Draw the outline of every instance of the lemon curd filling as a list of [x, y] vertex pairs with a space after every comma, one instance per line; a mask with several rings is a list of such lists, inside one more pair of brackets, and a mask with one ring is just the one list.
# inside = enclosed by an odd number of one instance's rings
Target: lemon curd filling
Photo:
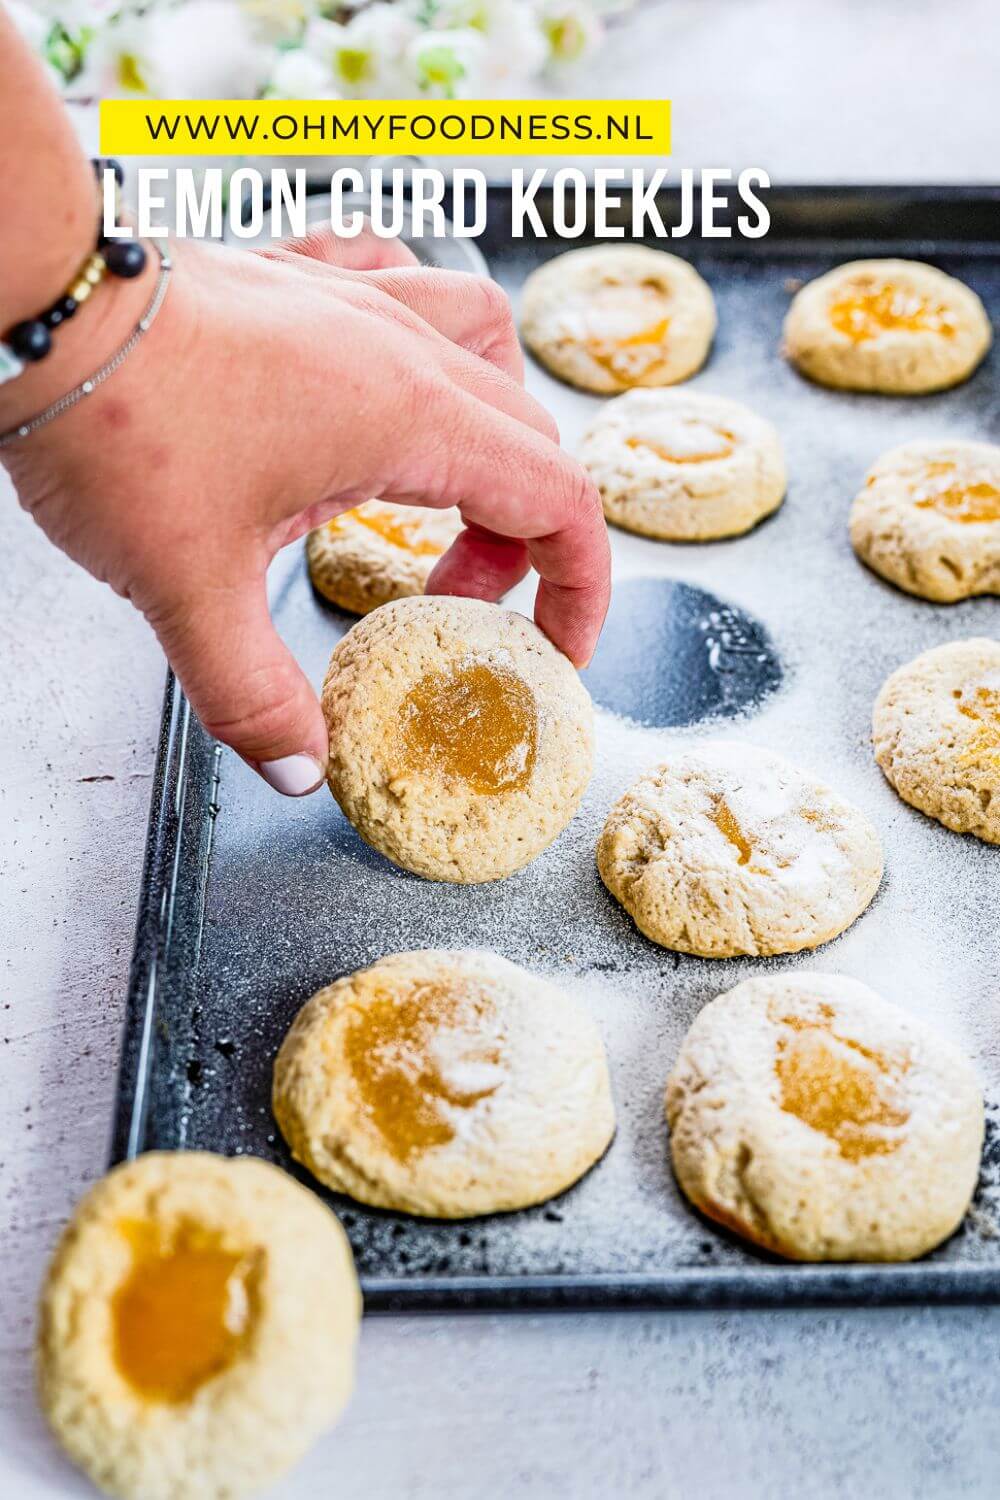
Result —
[[624, 386], [637, 385], [659, 371], [666, 363], [663, 352], [669, 333], [671, 320], [666, 310], [669, 296], [658, 283], [644, 281], [636, 286], [610, 285], [601, 289], [591, 308], [592, 325], [605, 325], [609, 331], [593, 335], [586, 340], [586, 350], [593, 360]]
[[477, 661], [454, 669], [425, 675], [405, 697], [400, 710], [400, 741], [406, 767], [418, 773], [431, 766], [447, 777], [461, 781], [477, 793], [488, 796], [521, 790], [529, 784], [536, 764], [538, 743], [538, 717], [534, 697], [528, 685], [508, 670]]
[[986, 766], [1000, 771], [1000, 681], [992, 684], [967, 684], [954, 692], [959, 714], [973, 722], [975, 727], [960, 757], [960, 764]]
[[445, 983], [422, 982], [400, 996], [386, 990], [350, 1015], [345, 1033], [345, 1056], [367, 1119], [376, 1128], [388, 1152], [400, 1162], [450, 1142], [456, 1135], [458, 1111], [468, 1110], [497, 1091], [499, 1086], [500, 1044], [492, 1022], [493, 1008], [485, 996]]
[[962, 482], [957, 475], [956, 464], [943, 461], [926, 465], [922, 480], [915, 489], [914, 505], [921, 510], [933, 510], [960, 524], [980, 524], [1000, 521], [1000, 489], [985, 480]]
[[932, 302], [922, 295], [886, 282], [866, 288], [858, 287], [848, 291], [829, 306], [829, 319], [835, 329], [857, 343], [873, 339], [887, 331], [930, 332], [951, 338], [956, 330], [954, 314], [945, 304]]
[[665, 358], [635, 359], [632, 352], [638, 349], [663, 347], [669, 328], [669, 318], [663, 319], [631, 335], [615, 340], [594, 338], [588, 341], [587, 350], [596, 363], [624, 385], [634, 385], [658, 372], [666, 363]]
[[137, 1393], [152, 1401], [177, 1403], [189, 1400], [205, 1382], [229, 1367], [237, 1357], [250, 1322], [249, 1257], [222, 1246], [205, 1232], [187, 1232], [174, 1243], [164, 1247], [154, 1227], [125, 1221], [120, 1227], [132, 1248], [132, 1268], [111, 1299], [114, 1359], [122, 1376]]
[[821, 1004], [816, 1021], [786, 1014], [777, 1018], [783, 1029], [776, 1046], [775, 1071], [780, 1090], [780, 1107], [835, 1142], [842, 1157], [854, 1163], [871, 1156], [892, 1153], [902, 1143], [900, 1132], [910, 1119], [901, 1083], [908, 1066], [856, 1041], [836, 1035], [832, 1028], [833, 1014], [831, 1007]]
[[747, 865], [753, 853], [753, 844], [746, 835], [724, 798], [719, 798], [711, 815], [712, 821], [737, 852], [737, 863], [742, 866]]
[[719, 427], [710, 427], [701, 422], [690, 422], [683, 425], [689, 429], [692, 440], [691, 446], [685, 447], [683, 441], [677, 440], [672, 444], [657, 442], [634, 436], [625, 440], [626, 446], [633, 450], [644, 450], [652, 453], [664, 461], [675, 464], [698, 464], [728, 458], [734, 451], [737, 441], [736, 434]]
[[399, 515], [388, 509], [363, 506], [342, 513], [328, 521], [327, 527], [331, 534], [343, 534], [353, 525], [360, 526], [376, 534], [391, 545], [418, 557], [441, 556], [445, 548], [437, 542], [421, 536], [420, 518], [416, 516]]

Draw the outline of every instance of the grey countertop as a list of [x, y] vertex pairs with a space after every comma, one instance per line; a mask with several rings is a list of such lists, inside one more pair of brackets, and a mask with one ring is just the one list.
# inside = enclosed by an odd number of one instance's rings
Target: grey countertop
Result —
[[[344, 1421], [278, 1491], [289, 1500], [318, 1495], [375, 1500], [625, 1495], [660, 1500], [752, 1500], [789, 1494], [808, 1500], [872, 1493], [882, 1500], [994, 1496], [999, 1490], [1000, 1308], [826, 1312], [370, 1318], [363, 1328], [358, 1391]], [[0, 1494], [21, 1500], [89, 1493], [48, 1440], [33, 1401], [30, 1357], [36, 1292], [46, 1255], [77, 1196], [103, 1169], [163, 675], [156, 643], [131, 609], [55, 552], [19, 511], [0, 476], [0, 555], [4, 559], [6, 605], [0, 618], [0, 974], [0, 1217], [4, 1226], [0, 1316]], [[641, 14], [614, 37], [602, 74], [609, 93], [674, 95], [676, 159], [686, 165], [763, 165], [775, 180], [995, 181], [996, 177], [995, 69], [999, 23], [997, 1], [882, 0], [679, 0]]]

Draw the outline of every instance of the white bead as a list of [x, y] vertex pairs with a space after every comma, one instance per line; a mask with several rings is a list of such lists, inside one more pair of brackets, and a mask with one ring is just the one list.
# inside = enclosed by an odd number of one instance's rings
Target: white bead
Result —
[[19, 427], [18, 432], [19, 436], [23, 438], [29, 435], [30, 429], [27, 425]]
[[25, 364], [9, 345], [0, 341], [0, 385], [20, 375], [25, 370]]
[[83, 394], [88, 395], [93, 392], [94, 386], [92, 381], [89, 380], [82, 383], [81, 390]]

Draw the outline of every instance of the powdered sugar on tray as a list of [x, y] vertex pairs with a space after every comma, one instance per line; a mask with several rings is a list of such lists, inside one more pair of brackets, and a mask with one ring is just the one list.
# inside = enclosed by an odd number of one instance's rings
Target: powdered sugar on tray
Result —
[[[458, 1226], [371, 1212], [338, 1201], [365, 1275], [621, 1273], [760, 1263], [759, 1255], [700, 1221], [680, 1199], [668, 1166], [662, 1090], [682, 1037], [704, 1002], [752, 975], [791, 968], [851, 975], [951, 1037], [975, 1062], [991, 1105], [983, 1174], [974, 1213], [933, 1259], [1000, 1263], [1000, 1025], [997, 849], [949, 832], [899, 801], [874, 763], [870, 743], [871, 705], [889, 672], [935, 644], [976, 635], [1000, 635], [1000, 602], [983, 598], [941, 609], [901, 594], [867, 571], [850, 551], [848, 509], [865, 473], [880, 453], [911, 438], [991, 437], [988, 371], [964, 388], [911, 402], [837, 394], [806, 384], [777, 355], [788, 278], [807, 279], [830, 266], [824, 259], [698, 261], [719, 301], [720, 333], [712, 359], [690, 388], [745, 400], [779, 429], [789, 462], [789, 498], [774, 516], [744, 538], [696, 546], [671, 546], [616, 532], [613, 537], [615, 582], [677, 580], [715, 596], [720, 620], [731, 605], [765, 628], [780, 666], [746, 714], [728, 710], [683, 728], [652, 728], [597, 706], [595, 775], [574, 823], [535, 863], [505, 882], [475, 888], [431, 884], [401, 873], [365, 847], [323, 792], [295, 806], [281, 805], [236, 758], [226, 754], [206, 908], [198, 1019], [190, 1041], [201, 1081], [186, 1093], [183, 1127], [186, 1144], [255, 1151], [286, 1162], [268, 1114], [271, 1059], [298, 1007], [318, 986], [385, 953], [419, 947], [489, 948], [565, 987], [591, 1010], [608, 1044], [619, 1132], [606, 1158], [576, 1187], [546, 1207]], [[594, 846], [610, 806], [640, 775], [689, 748], [718, 737], [778, 754], [856, 805], [880, 831], [887, 869], [874, 903], [841, 937], [818, 951], [777, 959], [704, 960], [667, 952], [644, 939], [598, 880]], [[335, 638], [351, 623], [313, 598], [297, 548], [279, 557], [271, 584], [277, 623], [313, 681], [320, 682]], [[531, 387], [557, 418], [570, 449], [599, 406], [532, 368]], [[647, 673], [652, 692], [677, 646], [655, 638], [629, 671]], [[516, 291], [529, 263], [520, 248], [493, 269]], [[985, 262], [977, 288], [1000, 313], [1000, 269]], [[531, 590], [522, 585], [510, 602], [530, 614]], [[235, 1055], [222, 1057], [213, 1044], [221, 1036], [235, 1039]]]

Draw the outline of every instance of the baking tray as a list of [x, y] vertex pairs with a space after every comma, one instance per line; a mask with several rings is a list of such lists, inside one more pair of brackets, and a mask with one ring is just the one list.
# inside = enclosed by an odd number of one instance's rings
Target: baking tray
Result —
[[[369, 1309], [832, 1304], [993, 1300], [1000, 1296], [1000, 942], [997, 849], [951, 833], [900, 803], [880, 776], [869, 749], [870, 707], [887, 673], [941, 641], [999, 632], [1000, 600], [936, 607], [894, 591], [857, 563], [847, 540], [847, 510], [866, 468], [881, 451], [910, 437], [998, 437], [995, 353], [968, 383], [951, 392], [909, 400], [829, 393], [802, 380], [778, 356], [781, 322], [794, 286], [857, 254], [925, 256], [973, 285], [1000, 327], [1000, 191], [877, 189], [772, 190], [772, 231], [763, 241], [681, 239], [673, 245], [706, 275], [717, 297], [721, 326], [709, 363], [690, 387], [745, 399], [778, 424], [792, 476], [785, 506], [747, 537], [709, 545], [671, 546], [612, 532], [616, 599], [588, 681], [597, 705], [597, 771], [576, 820], [550, 850], [509, 881], [474, 888], [427, 883], [396, 870], [363, 845], [325, 792], [297, 803], [275, 797], [238, 759], [206, 738], [172, 679], [167, 685], [121, 1060], [112, 1159], [151, 1149], [200, 1148], [265, 1157], [317, 1187], [290, 1159], [269, 1112], [271, 1061], [297, 1009], [317, 987], [386, 953], [418, 946], [484, 946], [568, 986], [595, 1015], [608, 1045], [620, 1127], [607, 1157], [567, 1194], [532, 1210], [462, 1222], [423, 1221], [331, 1198], [351, 1238]], [[757, 1251], [697, 1217], [680, 1197], [669, 1169], [662, 1109], [663, 1084], [685, 1031], [705, 1001], [752, 975], [786, 968], [856, 976], [953, 1037], [977, 1062], [988, 1100], [987, 1138], [976, 1201], [959, 1232], [932, 1255], [911, 1266], [791, 1266]], [[823, 776], [872, 816], [886, 843], [886, 878], [870, 910], [844, 935], [818, 952], [772, 960], [707, 961], [663, 951], [642, 937], [597, 880], [592, 850], [608, 806], [636, 776], [687, 740], [721, 734], [775, 749]], [[331, 648], [352, 622], [311, 593], [299, 544], [277, 558], [269, 585], [276, 622], [312, 679], [320, 683]], [[510, 239], [508, 195], [491, 188], [489, 225], [479, 247], [516, 302], [529, 269], [565, 245]], [[529, 385], [555, 414], [571, 448], [599, 403], [529, 365]], [[511, 600], [531, 609], [524, 587]]]

